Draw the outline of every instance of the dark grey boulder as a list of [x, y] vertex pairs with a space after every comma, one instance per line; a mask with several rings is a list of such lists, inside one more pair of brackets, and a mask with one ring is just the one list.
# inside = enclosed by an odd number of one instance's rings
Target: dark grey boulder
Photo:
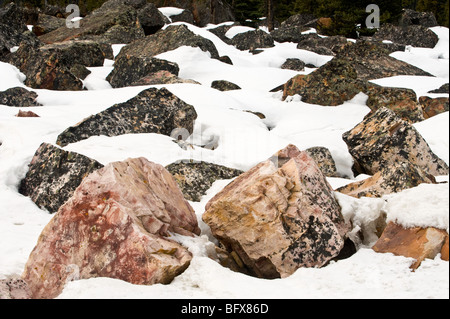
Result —
[[22, 87], [15, 87], [6, 90], [0, 93], [0, 104], [17, 107], [41, 106], [36, 100], [38, 96], [37, 93], [28, 90]]

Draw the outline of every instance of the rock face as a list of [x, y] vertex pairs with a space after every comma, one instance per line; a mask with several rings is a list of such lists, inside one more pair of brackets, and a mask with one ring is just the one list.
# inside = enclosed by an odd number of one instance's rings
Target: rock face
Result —
[[165, 52], [174, 50], [182, 46], [187, 46], [198, 47], [202, 50], [210, 53], [212, 58], [219, 58], [218, 52], [213, 42], [200, 36], [196, 35], [188, 29], [187, 25], [172, 25], [167, 28], [145, 38], [134, 42], [122, 48], [119, 54], [116, 58], [119, 59], [125, 56], [148, 57], [152, 57]]
[[140, 85], [142, 79], [161, 71], [165, 71], [176, 76], [179, 74], [179, 66], [175, 63], [164, 60], [151, 57], [141, 56], [136, 56], [120, 55], [115, 61], [113, 71], [108, 75], [107, 80], [114, 88], [124, 87], [129, 86]]
[[388, 224], [380, 238], [372, 248], [377, 252], [382, 253], [392, 253], [395, 255], [409, 257], [416, 259], [416, 260], [411, 266], [412, 269], [417, 269], [425, 258], [434, 259], [440, 252], [442, 257], [448, 256], [448, 233], [444, 230], [438, 229], [433, 227], [423, 228], [419, 227], [407, 228], [392, 222]]
[[185, 199], [196, 202], [200, 202], [202, 198], [211, 187], [216, 180], [223, 179], [231, 179], [243, 173], [242, 171], [215, 164], [203, 162], [199, 162], [191, 163], [182, 161], [182, 162], [170, 164], [166, 168], [174, 177], [184, 195]]
[[54, 298], [60, 293], [67, 281], [97, 277], [106, 277], [115, 278], [135, 284], [147, 285], [159, 283], [168, 284], [188, 267], [192, 256], [188, 250], [176, 242], [169, 239], [169, 232], [192, 236], [200, 233], [194, 211], [186, 201], [173, 178], [162, 166], [150, 162], [141, 158], [110, 164], [95, 172], [85, 179], [68, 202], [63, 206], [44, 229], [26, 264], [22, 277], [29, 285], [33, 298]]
[[421, 169], [410, 163], [402, 163], [395, 166], [384, 168], [371, 177], [362, 181], [352, 183], [335, 190], [344, 194], [358, 198], [363, 197], [381, 197], [388, 194], [397, 193], [409, 188], [413, 188], [423, 183], [435, 184], [436, 182], [434, 176], [428, 174], [421, 170]]
[[209, 226], [213, 234], [230, 254], [241, 263], [249, 274], [263, 278], [272, 278], [287, 277], [301, 267], [320, 267], [325, 265], [328, 261], [337, 256], [343, 247], [348, 228], [344, 221], [340, 208], [326, 179], [310, 156], [304, 152], [300, 152], [295, 146], [291, 145], [276, 154], [272, 159], [261, 163], [238, 177], [207, 203], [203, 219]]
[[420, 25], [398, 26], [386, 23], [382, 25], [380, 29], [373, 37], [376, 40], [382, 41], [385, 40], [391, 41], [398, 44], [409, 45], [415, 47], [434, 48], [439, 40], [438, 36], [432, 31], [426, 27]]
[[95, 10], [90, 14], [81, 20], [79, 28], [68, 28], [64, 26], [43, 35], [38, 38], [45, 43], [53, 43], [76, 39], [90, 39], [113, 44], [131, 43], [130, 42], [146, 36], [138, 18], [138, 13], [135, 8], [124, 3], [125, 1], [116, 1], [112, 0], [105, 3], [99, 9]]
[[355, 128], [343, 134], [343, 139], [347, 144], [350, 152], [361, 170], [360, 173], [365, 173], [370, 175], [374, 175], [382, 169], [387, 168], [403, 163], [410, 163], [418, 167], [426, 173], [434, 176], [445, 175], [449, 175], [449, 169], [446, 163], [434, 154], [427, 143], [415, 128], [405, 121], [401, 119], [392, 111], [386, 108], [380, 108], [380, 109], [360, 123]]
[[40, 104], [36, 102], [38, 95], [34, 92], [33, 92], [21, 87], [14, 87], [0, 93], [0, 104], [17, 107], [40, 106]]
[[22, 195], [29, 196], [36, 205], [43, 209], [47, 210], [51, 213], [55, 213], [71, 196], [84, 178], [94, 171], [104, 166], [94, 160], [80, 154], [65, 151], [50, 144], [43, 143], [36, 152], [29, 166], [29, 170], [19, 186], [19, 191]]
[[183, 128], [192, 134], [195, 119], [198, 117], [194, 107], [181, 100], [165, 88], [159, 90], [155, 88], [151, 88], [143, 91], [135, 97], [126, 102], [114, 105], [104, 111], [89, 117], [76, 125], [67, 129], [58, 136], [57, 144], [63, 146], [86, 139], [92, 136], [97, 136], [101, 135], [110, 136], [116, 136], [125, 134], [146, 133], [157, 133], [170, 136], [172, 131], [176, 128]]
[[425, 96], [423, 96], [419, 98], [419, 102], [422, 107], [425, 120], [439, 114], [450, 111], [449, 110], [449, 98], [443, 98], [445, 97], [439, 98], [432, 98]]

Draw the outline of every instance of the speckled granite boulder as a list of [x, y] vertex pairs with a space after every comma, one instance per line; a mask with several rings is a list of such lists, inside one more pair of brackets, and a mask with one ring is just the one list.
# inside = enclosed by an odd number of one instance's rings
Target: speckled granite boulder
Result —
[[0, 104], [17, 107], [40, 106], [40, 104], [36, 102], [37, 97], [38, 97], [37, 93], [33, 92], [21, 87], [15, 87], [6, 90], [0, 93]]

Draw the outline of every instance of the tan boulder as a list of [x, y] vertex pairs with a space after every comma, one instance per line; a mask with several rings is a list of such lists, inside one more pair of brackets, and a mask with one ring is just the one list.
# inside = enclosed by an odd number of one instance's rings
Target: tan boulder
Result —
[[270, 159], [259, 164], [237, 178], [207, 203], [203, 219], [210, 227], [213, 235], [218, 239], [226, 251], [233, 257], [237, 264], [243, 264], [243, 272], [262, 278], [285, 278], [301, 267], [321, 267], [338, 255], [343, 247], [348, 228], [341, 213], [341, 209], [334, 196], [332, 188], [312, 158], [305, 152], [300, 152], [295, 146], [291, 145], [279, 152]]
[[86, 177], [69, 201], [63, 205], [44, 229], [26, 264], [22, 277], [27, 283], [32, 293], [32, 298], [53, 298], [59, 295], [67, 282], [76, 279], [85, 279], [95, 277], [107, 277], [120, 279], [135, 284], [143, 284], [168, 283], [187, 268], [192, 257], [191, 253], [178, 243], [169, 239], [169, 232], [191, 235], [200, 233], [193, 209], [184, 198], [171, 174], [161, 166], [140, 158], [110, 164]]
[[393, 222], [390, 222], [385, 229], [381, 237], [372, 248], [375, 251], [381, 253], [391, 253], [395, 255], [409, 257], [416, 259], [416, 260], [411, 266], [412, 269], [417, 269], [425, 258], [434, 259], [440, 252], [443, 259], [448, 260], [448, 233], [444, 230], [438, 229], [433, 227], [423, 228], [420, 227], [406, 228]]

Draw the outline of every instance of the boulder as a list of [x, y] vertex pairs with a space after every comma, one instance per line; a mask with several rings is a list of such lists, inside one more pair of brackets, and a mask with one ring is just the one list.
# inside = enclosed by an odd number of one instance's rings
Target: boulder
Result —
[[7, 62], [17, 67], [20, 71], [26, 75], [25, 85], [32, 88], [36, 89], [65, 90], [78, 91], [83, 89], [83, 83], [73, 74], [69, 70], [62, 60], [59, 58], [61, 57], [60, 52], [48, 50], [42, 50], [38, 47], [34, 47], [22, 43], [17, 51], [9, 56]]
[[171, 164], [165, 167], [174, 177], [184, 195], [185, 199], [190, 201], [199, 202], [201, 201], [202, 196], [206, 195], [206, 192], [212, 187], [213, 183], [217, 180], [231, 179], [238, 176], [243, 173], [242, 171], [215, 164], [204, 162], [192, 162], [183, 161]]
[[153, 3], [147, 3], [138, 10], [138, 19], [145, 34], [147, 36], [155, 33], [164, 27], [167, 21], [166, 18], [158, 9]]
[[176, 75], [170, 72], [165, 70], [157, 71], [155, 73], [151, 73], [147, 75], [132, 83], [132, 86], [142, 86], [162, 84], [176, 84], [183, 83], [196, 84], [200, 85], [200, 83], [194, 80], [188, 79], [184, 79], [180, 78]]
[[435, 176], [448, 175], [449, 171], [448, 165], [444, 161], [434, 154], [427, 143], [417, 130], [412, 125], [398, 117], [393, 111], [386, 108], [381, 108], [367, 117], [353, 129], [343, 134], [343, 138], [347, 145], [350, 153], [355, 160], [359, 169], [359, 173], [363, 173], [371, 175], [375, 174], [384, 168], [388, 168], [403, 163], [410, 163], [422, 170], [427, 174]]
[[224, 80], [217, 80], [212, 82], [211, 87], [220, 91], [224, 91], [239, 90], [242, 88], [231, 82]]
[[299, 72], [304, 71], [306, 64], [302, 60], [295, 58], [289, 58], [281, 65], [281, 69], [285, 69], [297, 71]]
[[434, 259], [440, 252], [442, 256], [448, 256], [448, 233], [444, 230], [439, 229], [432, 227], [425, 228], [419, 227], [406, 228], [393, 222], [390, 222], [385, 229], [382, 235], [372, 248], [375, 251], [379, 253], [391, 253], [395, 255], [413, 258], [417, 260], [409, 267], [414, 270], [418, 268], [424, 259]]
[[259, 164], [238, 177], [207, 203], [203, 219], [225, 250], [241, 263], [249, 274], [263, 278], [286, 278], [301, 267], [321, 267], [338, 255], [343, 247], [349, 227], [345, 222], [339, 205], [334, 197], [331, 187], [313, 159], [306, 152], [301, 152], [291, 144], [270, 159]]
[[188, 9], [184, 9], [181, 13], [173, 15], [170, 16], [170, 21], [171, 19], [172, 23], [179, 22], [185, 22], [191, 24], [195, 24], [194, 17], [193, 13]]
[[33, 26], [32, 31], [36, 36], [40, 36], [55, 30], [62, 27], [66, 26], [66, 21], [64, 18], [60, 18], [41, 13], [40, 13], [38, 17], [38, 19], [37, 23]]
[[170, 136], [172, 132], [175, 128], [183, 128], [192, 134], [195, 119], [198, 117], [194, 107], [181, 100], [165, 88], [159, 90], [155, 88], [151, 88], [141, 92], [135, 97], [123, 103], [117, 104], [97, 114], [90, 116], [74, 126], [70, 127], [60, 134], [57, 139], [57, 144], [63, 146], [83, 140], [93, 136], [105, 135], [106, 136], [115, 136], [127, 134], [144, 133], [156, 133]]
[[38, 117], [40, 116], [35, 113], [31, 111], [25, 111], [19, 110], [18, 115], [17, 113], [16, 117]]
[[174, 179], [162, 166], [150, 162], [143, 158], [138, 158], [110, 164], [88, 176], [77, 189], [69, 201], [62, 207], [44, 229], [26, 264], [22, 277], [27, 283], [34, 299], [58, 297], [68, 281], [98, 277], [116, 278], [136, 285], [167, 284], [188, 267], [193, 255], [180, 244], [170, 239], [170, 233], [192, 236], [200, 234], [194, 210], [184, 198]]
[[427, 96], [423, 96], [419, 98], [419, 102], [423, 110], [424, 118], [427, 119], [439, 114], [450, 111], [449, 110], [449, 98], [447, 97], [435, 98], [431, 98]]
[[248, 31], [247, 32], [239, 33], [231, 39], [231, 44], [235, 46], [238, 49], [243, 51], [247, 50], [251, 51], [260, 48], [267, 48], [274, 47], [274, 41], [271, 35], [268, 33], [259, 29], [256, 30]]
[[197, 35], [190, 31], [186, 25], [182, 24], [183, 25], [172, 25], [154, 34], [129, 44], [121, 49], [120, 54], [115, 58], [119, 59], [125, 56], [149, 57], [153, 57], [162, 53], [174, 50], [182, 46], [198, 47], [202, 50], [210, 53], [212, 58], [219, 58], [218, 52], [212, 41]]
[[381, 78], [403, 75], [432, 76], [431, 74], [407, 63], [396, 59], [390, 56], [391, 50], [386, 48], [386, 44], [381, 43], [381, 40], [377, 41], [373, 40], [369, 41], [358, 41], [355, 43], [349, 42], [339, 50], [338, 50], [335, 57], [349, 61], [356, 70], [358, 79], [365, 80], [373, 80]]
[[34, 203], [39, 207], [46, 210], [51, 213], [55, 213], [73, 194], [76, 189], [84, 178], [94, 171], [104, 166], [96, 161], [83, 155], [73, 152], [69, 152], [47, 143], [42, 143], [38, 149], [30, 162], [28, 171], [25, 177], [21, 182], [19, 188], [19, 193], [25, 196], [29, 196]]
[[410, 45], [414, 47], [434, 48], [439, 40], [438, 36], [432, 31], [428, 28], [421, 25], [397, 26], [392, 24], [386, 23], [381, 26], [378, 32], [376, 32], [373, 38], [380, 41], [386, 40], [391, 41], [398, 44], [406, 45]]
[[365, 197], [382, 197], [389, 194], [401, 192], [403, 190], [415, 187], [423, 183], [436, 184], [436, 179], [411, 163], [402, 163], [391, 167], [385, 167], [371, 177], [368, 178], [362, 181], [355, 182], [339, 188], [335, 191], [358, 198]]
[[110, 74], [106, 78], [109, 83], [115, 88], [140, 85], [140, 80], [145, 77], [161, 71], [166, 71], [176, 76], [179, 74], [179, 66], [175, 63], [149, 56], [120, 55], [115, 59], [114, 68]]
[[443, 85], [440, 88], [433, 90], [427, 93], [438, 93], [449, 94], [449, 83], [447, 83]]
[[0, 104], [9, 106], [18, 107], [41, 106], [36, 100], [38, 96], [37, 93], [28, 90], [22, 87], [15, 87], [6, 90], [0, 93]]
[[330, 151], [324, 147], [313, 147], [305, 150], [306, 153], [315, 161], [319, 168], [325, 176], [330, 177], [339, 177], [335, 163]]
[[398, 25], [405, 27], [413, 25], [420, 25], [424, 27], [429, 28], [434, 27], [439, 25], [435, 16], [434, 13], [430, 12], [419, 12], [409, 9], [404, 9]]
[[298, 14], [288, 18], [288, 19], [281, 23], [280, 27], [275, 29], [270, 33], [274, 41], [281, 42], [293, 42], [297, 43], [303, 38], [301, 33], [308, 30], [312, 27], [315, 28], [317, 21], [313, 15], [307, 14]]
[[120, 1], [116, 1], [112, 0], [105, 3], [100, 7], [81, 20], [79, 28], [67, 28], [65, 25], [55, 30], [45, 34], [38, 38], [46, 44], [76, 39], [89, 39], [104, 42], [111, 44], [121, 44], [130, 42], [145, 36], [144, 31], [139, 21], [137, 12], [135, 8]]
[[328, 55], [333, 56], [344, 46], [348, 43], [347, 39], [342, 36], [336, 36], [322, 37], [315, 33], [307, 33], [299, 36], [297, 40], [298, 44], [297, 48], [314, 52], [321, 55]]

